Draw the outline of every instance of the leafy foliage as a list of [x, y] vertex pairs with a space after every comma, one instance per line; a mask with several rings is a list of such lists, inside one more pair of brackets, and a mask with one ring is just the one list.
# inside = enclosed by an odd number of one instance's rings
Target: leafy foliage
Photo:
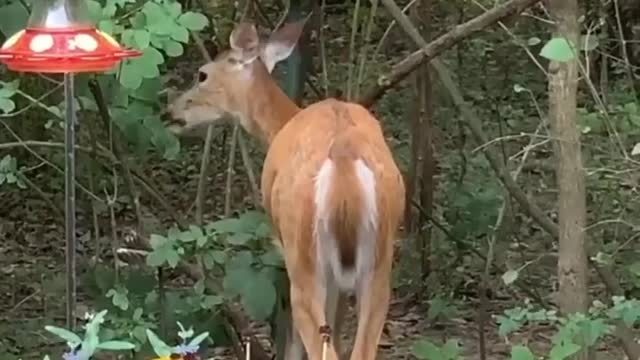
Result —
[[18, 90], [19, 86], [19, 80], [15, 80], [11, 82], [0, 82], [0, 110], [6, 114], [12, 112], [16, 108], [16, 104], [11, 98], [15, 95]]
[[425, 339], [424, 339], [414, 344], [413, 353], [417, 358], [427, 360], [454, 360], [463, 359], [462, 354], [462, 350], [458, 341], [451, 339], [447, 341], [444, 345], [440, 347]]
[[114, 351], [131, 350], [135, 348], [134, 344], [126, 341], [112, 340], [100, 341], [99, 334], [101, 325], [105, 320], [105, 316], [108, 310], [104, 310], [96, 314], [88, 315], [89, 322], [84, 326], [85, 330], [84, 339], [76, 334], [66, 329], [49, 325], [44, 327], [46, 330], [66, 341], [67, 346], [69, 349], [66, 356], [77, 360], [88, 360], [95, 354], [97, 350], [105, 350]]
[[5, 155], [0, 161], [0, 185], [7, 184], [14, 184], [23, 189], [27, 188], [25, 184], [21, 178], [21, 174], [17, 168], [17, 159], [9, 155]]
[[166, 264], [175, 268], [184, 256], [200, 256], [207, 270], [218, 270], [223, 272], [223, 296], [217, 295], [205, 294], [202, 284], [195, 287], [201, 307], [210, 309], [222, 303], [224, 297], [230, 299], [239, 296], [246, 310], [254, 319], [263, 320], [271, 315], [277, 300], [276, 276], [271, 267], [282, 267], [282, 261], [276, 249], [270, 246], [267, 239], [271, 232], [268, 219], [264, 214], [250, 210], [237, 218], [227, 218], [207, 224], [203, 227], [192, 225], [184, 232], [175, 227], [170, 229], [166, 236], [152, 235], [151, 242], [153, 249], [147, 257], [147, 265], [155, 267]]

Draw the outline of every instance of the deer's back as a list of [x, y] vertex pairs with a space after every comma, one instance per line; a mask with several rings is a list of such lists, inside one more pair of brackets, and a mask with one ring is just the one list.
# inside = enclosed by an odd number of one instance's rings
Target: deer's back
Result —
[[[323, 162], [327, 158], [331, 145], [337, 141], [348, 141], [358, 155], [373, 172], [376, 180], [378, 206], [381, 218], [388, 222], [391, 231], [395, 231], [395, 227], [400, 220], [404, 205], [404, 186], [402, 178], [385, 141], [379, 122], [369, 111], [362, 106], [333, 99], [328, 99], [309, 106], [295, 115], [274, 138], [267, 153], [262, 174], [262, 189], [264, 206], [271, 215], [277, 232], [288, 232], [284, 234], [276, 234], [281, 238], [291, 238], [301, 235], [300, 231], [311, 229], [314, 213], [313, 205], [314, 187], [314, 180]], [[286, 224], [298, 224], [299, 228], [287, 228]]]

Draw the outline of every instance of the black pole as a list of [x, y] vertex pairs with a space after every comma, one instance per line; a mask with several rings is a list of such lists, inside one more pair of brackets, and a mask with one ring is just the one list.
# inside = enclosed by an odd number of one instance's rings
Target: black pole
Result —
[[75, 208], [75, 133], [76, 113], [74, 107], [74, 75], [71, 73], [64, 73], [64, 86], [65, 108], [66, 112], [65, 121], [65, 213], [66, 261], [66, 327], [71, 330], [75, 329], [75, 311], [76, 289], [76, 238], [75, 229], [76, 225]]

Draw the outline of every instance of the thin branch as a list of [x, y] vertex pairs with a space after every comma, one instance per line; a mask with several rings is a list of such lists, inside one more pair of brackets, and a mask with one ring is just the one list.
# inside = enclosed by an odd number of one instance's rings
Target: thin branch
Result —
[[[381, 37], [373, 53], [371, 58], [375, 61], [379, 53], [385, 44], [387, 38], [391, 31], [397, 23], [395, 19], [390, 22], [390, 23]], [[402, 10], [403, 14], [407, 12], [411, 6], [415, 4], [416, 0], [411, 0], [406, 4]], [[368, 75], [368, 71], [365, 71], [363, 77], [364, 79]]]
[[241, 154], [242, 160], [247, 173], [252, 191], [252, 199], [255, 207], [260, 207], [261, 203], [260, 198], [261, 198], [256, 176], [254, 172], [251, 160], [248, 151], [244, 136], [240, 133], [238, 133], [238, 143]]
[[[2, 124], [7, 130], [18, 142], [22, 147], [42, 162], [46, 164], [51, 167], [59, 173], [64, 175], [64, 170], [42, 156], [25, 144], [18, 134], [14, 132], [8, 124], [4, 121], [0, 119], [0, 124]], [[84, 186], [77, 180], [75, 182], [77, 187], [80, 189], [91, 198], [100, 202], [104, 204], [104, 200], [99, 197], [89, 190]]]
[[356, 37], [358, 30], [358, 16], [360, 8], [360, 0], [355, 0], [355, 6], [353, 15], [352, 20], [351, 29], [351, 33], [349, 49], [348, 77], [347, 79], [346, 96], [347, 100], [351, 100], [353, 94], [352, 92], [354, 84], [353, 84], [355, 55], [355, 43]]
[[[131, 168], [128, 161], [122, 151], [119, 141], [117, 140], [113, 142], [113, 153], [118, 160], [123, 171], [123, 176], [126, 183], [129, 194], [133, 203], [137, 222], [137, 230], [139, 235], [145, 234], [144, 226], [139, 193], [133, 179]], [[99, 114], [103, 121], [103, 122], [106, 131], [110, 128], [111, 118], [108, 107], [101, 88], [99, 84], [96, 80], [91, 80], [88, 84], [90, 90], [96, 102]]]
[[362, 97], [358, 99], [358, 103], [366, 107], [370, 107], [389, 89], [393, 87], [416, 69], [421, 64], [432, 59], [451, 47], [464, 39], [509, 16], [520, 12], [538, 2], [540, 0], [511, 0], [486, 12], [483, 14], [455, 27], [451, 30], [410, 55], [400, 62], [392, 67], [387, 75], [379, 77], [376, 85], [364, 93]]
[[42, 95], [36, 99], [30, 97], [22, 96], [30, 100], [33, 99], [36, 101], [31, 101], [31, 103], [17, 111], [11, 113], [5, 114], [0, 115], [0, 118], [8, 118], [15, 117], [27, 111], [33, 107], [41, 105], [43, 100], [61, 88], [62, 88], [62, 84], [59, 84]]
[[321, 0], [321, 4], [319, 28], [318, 40], [319, 46], [319, 54], [321, 61], [322, 73], [324, 96], [329, 98], [329, 83], [327, 66], [326, 49], [325, 42], [326, 44], [326, 37], [324, 32], [325, 22], [326, 0]]
[[237, 140], [239, 136], [239, 125], [235, 123], [230, 141], [230, 150], [229, 155], [226, 182], [225, 190], [224, 213], [225, 218], [231, 215], [231, 191], [233, 175], [234, 171], [235, 159], [235, 154], [236, 150]]
[[358, 66], [356, 79], [355, 84], [355, 92], [354, 97], [357, 98], [360, 96], [360, 90], [364, 77], [364, 71], [365, 65], [367, 61], [367, 53], [370, 47], [369, 43], [374, 22], [375, 17], [377, 13], [378, 5], [378, 0], [371, 0], [371, 7], [364, 38], [363, 45], [360, 56], [359, 66]]
[[65, 217], [62, 209], [52, 201], [48, 195], [36, 184], [30, 180], [27, 176], [20, 172], [18, 172], [18, 176], [23, 182], [37, 193], [47, 204], [59, 218], [64, 219]]

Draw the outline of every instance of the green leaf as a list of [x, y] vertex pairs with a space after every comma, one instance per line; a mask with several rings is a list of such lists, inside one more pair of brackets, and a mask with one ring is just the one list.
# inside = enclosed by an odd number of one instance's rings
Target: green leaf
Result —
[[446, 359], [440, 348], [431, 342], [425, 339], [423, 339], [415, 343], [413, 347], [413, 353], [417, 358], [425, 360], [444, 360]]
[[[99, 22], [97, 26], [98, 26], [98, 29], [108, 34], [113, 35], [114, 33], [115, 24], [112, 20], [108, 19], [104, 19]], [[126, 43], [127, 47], [128, 46], [130, 44]]]
[[214, 261], [217, 263], [222, 265], [226, 263], [227, 259], [227, 254], [223, 251], [218, 250], [214, 250], [210, 252], [209, 253]]
[[19, 87], [19, 80], [15, 80], [7, 83], [3, 82], [2, 85], [4, 85], [0, 89], [0, 98], [7, 98], [11, 97], [16, 94], [17, 91]]
[[526, 88], [518, 84], [514, 84], [513, 88], [515, 93], [520, 93], [527, 90], [526, 89]]
[[179, 16], [182, 12], [182, 6], [179, 2], [175, 1], [177, 2], [165, 3], [165, 8], [173, 19]]
[[511, 351], [511, 360], [535, 360], [535, 357], [528, 347], [527, 347], [519, 345], [518, 346], [514, 346]]
[[105, 315], [107, 314], [107, 310], [103, 310], [93, 315], [86, 327], [85, 334], [81, 349], [85, 354], [89, 356], [93, 354], [97, 348], [97, 346], [99, 343], [99, 339], [98, 334], [100, 329], [100, 325], [104, 322]]
[[120, 84], [124, 87], [130, 89], [135, 89], [139, 88], [142, 83], [142, 76], [138, 72], [136, 64], [132, 61], [126, 61], [122, 66], [120, 71], [119, 78]]
[[147, 255], [146, 262], [148, 266], [156, 267], [160, 266], [166, 262], [172, 267], [176, 267], [180, 259], [180, 255], [176, 249], [174, 248], [173, 243], [165, 243], [165, 244], [155, 249]]
[[236, 233], [230, 235], [226, 238], [226, 242], [232, 245], [238, 246], [245, 245], [250, 241], [254, 239], [254, 238], [251, 234], [243, 233]]
[[516, 281], [519, 275], [519, 272], [516, 270], [509, 270], [502, 275], [502, 279], [505, 284], [505, 285], [509, 285]]
[[255, 320], [260, 321], [265, 320], [272, 314], [276, 301], [276, 290], [272, 281], [265, 274], [257, 273], [256, 276], [251, 277], [248, 283], [244, 288], [244, 291], [242, 295], [242, 304], [249, 315]]
[[150, 244], [153, 249], [155, 249], [159, 247], [164, 245], [167, 241], [167, 240], [164, 236], [157, 234], [151, 234], [150, 239]]
[[138, 12], [136, 13], [132, 17], [131, 16], [129, 21], [132, 27], [135, 28], [142, 28], [146, 26], [146, 17], [143, 12]]
[[567, 62], [575, 59], [576, 55], [574, 51], [575, 46], [573, 46], [569, 40], [563, 37], [554, 37], [546, 43], [540, 51], [540, 55], [552, 61], [563, 62]]
[[[202, 256], [202, 258], [203, 264], [206, 270], [211, 270], [214, 268], [215, 264], [215, 262], [211, 254], [209, 253], [207, 253]], [[1, 176], [1, 172], [0, 174]], [[1, 181], [0, 183], [1, 185]]]
[[198, 13], [192, 12], [187, 12], [183, 14], [178, 18], [178, 23], [190, 30], [199, 31], [205, 28], [209, 23], [208, 19], [203, 15]]
[[245, 251], [240, 251], [235, 254], [231, 259], [226, 262], [226, 272], [232, 269], [245, 268], [251, 268], [255, 260], [252, 252], [247, 250], [243, 250]]
[[201, 303], [201, 307], [205, 309], [211, 309], [218, 305], [222, 304], [224, 299], [220, 296], [212, 295], [206, 295], [208, 296], [204, 296]]
[[164, 63], [164, 57], [161, 52], [156, 49], [152, 47], [149, 47], [143, 51], [143, 54], [141, 58], [144, 58], [147, 63], [155, 65], [159, 65]]
[[588, 36], [584, 34], [581, 38], [581, 50], [587, 52], [589, 52], [595, 50], [599, 45], [599, 41], [598, 37], [592, 34]]
[[527, 42], [528, 46], [534, 46], [540, 44], [542, 42], [540, 38], [536, 37], [530, 37]]
[[89, 18], [92, 23], [98, 23], [102, 18], [103, 13], [103, 9], [101, 5], [98, 1], [94, 0], [88, 0], [87, 3], [87, 7]]
[[0, 7], [0, 32], [7, 38], [24, 28], [27, 24], [29, 13], [27, 8], [19, 1], [11, 1], [7, 5]]
[[461, 358], [461, 352], [462, 350], [458, 340], [456, 339], [449, 339], [444, 345], [442, 348], [442, 352], [446, 359], [451, 360], [456, 360]]
[[66, 329], [54, 326], [47, 325], [44, 329], [51, 333], [63, 339], [73, 347], [74, 347], [82, 343], [82, 339], [74, 333]]
[[125, 288], [120, 288], [118, 289], [110, 289], [106, 294], [106, 296], [111, 298], [113, 305], [119, 308], [125, 312], [129, 307], [129, 301], [127, 296], [128, 290]]
[[[151, 52], [143, 52], [143, 56], [139, 58], [134, 59], [130, 62], [135, 66], [135, 71], [143, 78], [155, 78], [159, 76], [160, 72], [158, 66], [154, 63], [149, 55], [146, 55]], [[149, 46], [146, 50], [151, 49], [155, 49]], [[138, 88], [141, 84], [141, 80], [138, 86]]]
[[255, 233], [256, 237], [261, 238], [268, 238], [272, 235], [272, 230], [270, 224], [265, 222], [265, 223], [260, 224], [256, 229], [254, 233]]
[[549, 354], [550, 360], [561, 360], [565, 359], [578, 352], [581, 348], [580, 346], [574, 343], [570, 342], [561, 342], [561, 343], [554, 345]]
[[283, 267], [284, 263], [284, 260], [282, 254], [280, 250], [274, 247], [273, 248], [266, 252], [260, 256], [260, 260], [262, 264], [270, 266]]
[[133, 36], [138, 49], [143, 50], [149, 47], [150, 43], [150, 33], [146, 30], [142, 29], [140, 30], [135, 30]]
[[171, 38], [177, 41], [184, 43], [188, 43], [189, 39], [189, 31], [184, 27], [180, 26], [176, 24], [172, 28], [171, 34]]
[[198, 226], [194, 225], [189, 225], [189, 229], [190, 231], [196, 239], [199, 238], [204, 237], [205, 235], [203, 231], [203, 229]]
[[511, 333], [521, 328], [523, 324], [520, 319], [514, 319], [505, 316], [499, 315], [497, 318], [499, 324], [499, 335], [506, 336]]
[[194, 338], [189, 342], [188, 347], [193, 347], [197, 346], [209, 336], [209, 332], [203, 332]]
[[107, 350], [117, 351], [118, 350], [130, 350], [135, 349], [135, 345], [131, 343], [124, 341], [107, 341], [100, 343], [97, 347], [98, 349]]
[[141, 86], [134, 91], [131, 95], [131, 97], [139, 100], [143, 100], [149, 102], [158, 102], [158, 94], [162, 89], [162, 82], [160, 78], [155, 78], [153, 79], [147, 79], [143, 80]]
[[157, 337], [155, 333], [149, 329], [146, 330], [147, 337], [155, 353], [159, 357], [169, 357], [172, 352], [172, 347], [168, 346], [167, 344]]
[[180, 329], [178, 333], [178, 336], [183, 340], [188, 338], [192, 336], [194, 332], [192, 327], [191, 326], [188, 330], [184, 328], [184, 327], [181, 322], [178, 321], [177, 323]]
[[183, 46], [179, 42], [168, 39], [163, 44], [163, 48], [167, 54], [168, 56], [175, 57], [181, 56], [184, 52]]
[[14, 170], [15, 168], [14, 164], [16, 159], [9, 155], [5, 155], [0, 161], [0, 169], [7, 170], [7, 169]]
[[243, 231], [243, 225], [238, 219], [234, 218], [228, 218], [209, 223], [206, 227], [207, 230], [212, 231], [223, 234], [228, 233], [235, 233]]
[[224, 278], [223, 279], [223, 288], [225, 292], [232, 296], [243, 294], [245, 287], [247, 287], [249, 283], [251, 278], [255, 276], [255, 271], [248, 267], [239, 267], [241, 268], [226, 269]]
[[6, 181], [8, 184], [12, 184], [16, 183], [18, 179], [14, 173], [7, 173], [5, 174], [6, 178]]
[[146, 16], [147, 24], [153, 25], [162, 24], [166, 25], [168, 20], [171, 20], [167, 15], [162, 6], [157, 3], [152, 1], [147, 1], [144, 5], [142, 9], [142, 13]]
[[7, 114], [15, 110], [16, 106], [14, 102], [11, 99], [5, 98], [0, 97], [0, 108], [3, 112], [3, 113]]

